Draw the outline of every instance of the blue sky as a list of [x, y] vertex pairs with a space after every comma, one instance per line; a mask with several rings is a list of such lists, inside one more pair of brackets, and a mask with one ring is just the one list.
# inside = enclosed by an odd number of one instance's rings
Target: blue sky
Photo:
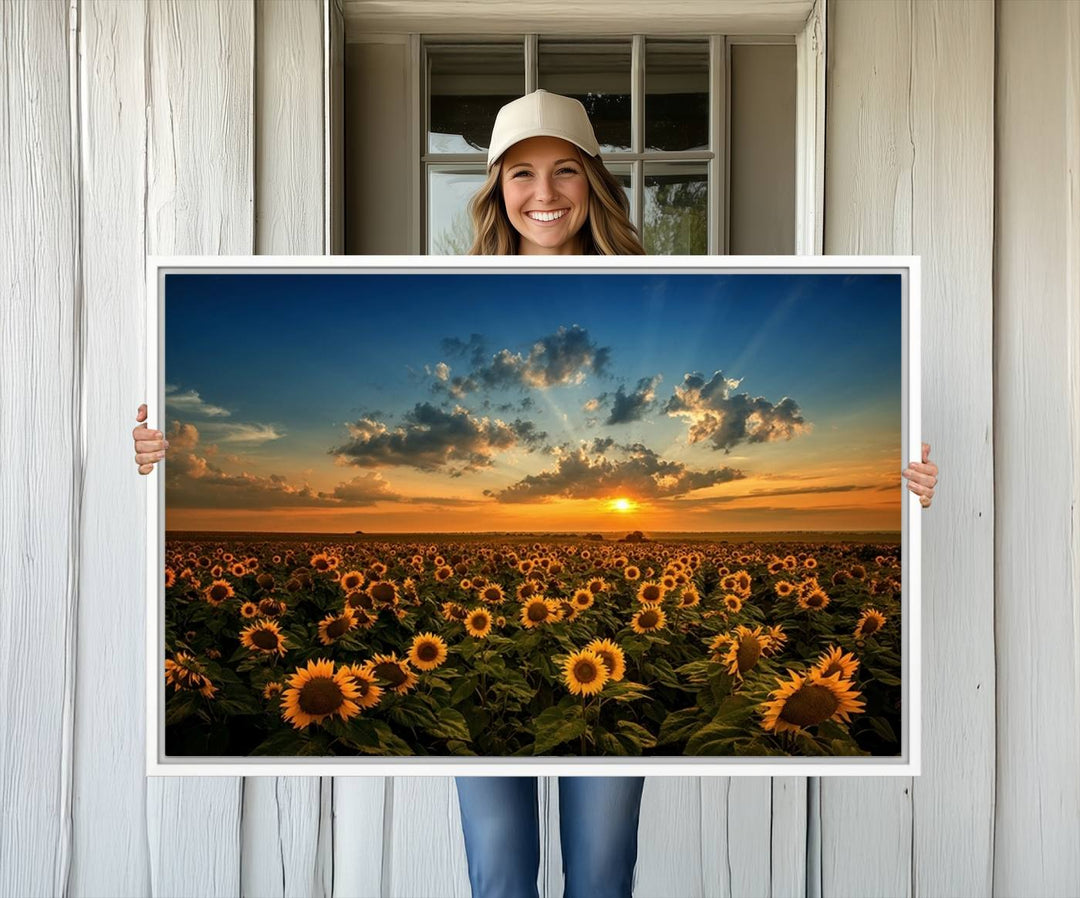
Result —
[[[591, 506], [604, 506], [604, 488], [621, 489], [654, 519], [676, 525], [679, 509], [708, 507], [709, 496], [720, 499], [712, 515], [697, 510], [685, 529], [721, 529], [739, 503], [724, 490], [758, 488], [778, 477], [845, 482], [846, 515], [825, 514], [821, 520], [855, 520], [855, 492], [878, 491], [895, 470], [898, 491], [857, 529], [877, 529], [886, 516], [899, 528], [900, 276], [854, 274], [579, 274], [177, 274], [166, 277], [166, 419], [182, 449], [168, 458], [167, 507], [186, 529], [211, 529], [215, 517], [237, 523], [280, 513], [313, 528], [322, 512], [330, 529], [414, 529], [434, 514], [444, 523], [478, 511], [509, 529], [526, 497], [556, 529], [585, 520]], [[769, 507], [778, 522], [787, 507], [744, 501], [745, 510]], [[800, 499], [803, 518], [814, 511]], [[579, 461], [576, 482], [569, 456]], [[339, 488], [359, 477], [355, 490]]]

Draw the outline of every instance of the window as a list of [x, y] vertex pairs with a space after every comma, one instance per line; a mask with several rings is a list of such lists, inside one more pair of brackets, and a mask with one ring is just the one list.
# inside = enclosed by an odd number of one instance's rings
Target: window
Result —
[[[622, 181], [647, 252], [652, 254], [785, 253], [795, 252], [795, 42], [790, 36], [753, 40], [713, 37], [587, 37], [528, 35], [517, 37], [423, 39], [421, 47], [421, 248], [431, 254], [465, 254], [473, 236], [465, 204], [485, 178], [487, 142], [496, 113], [504, 103], [538, 87], [581, 100], [594, 125], [605, 165]], [[739, 227], [740, 240], [728, 240], [731, 225]], [[733, 142], [728, 134], [737, 123], [741, 138]], [[739, 190], [728, 189], [733, 179]]]

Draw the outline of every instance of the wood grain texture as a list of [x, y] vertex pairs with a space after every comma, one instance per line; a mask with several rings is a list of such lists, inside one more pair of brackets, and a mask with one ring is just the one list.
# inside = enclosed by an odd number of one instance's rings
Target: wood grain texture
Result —
[[1079, 553], [1076, 498], [1080, 464], [1075, 437], [1078, 408], [1069, 403], [1077, 377], [1076, 315], [1077, 222], [1077, 58], [1080, 53], [1080, 18], [1068, 3], [998, 3], [997, 120], [997, 209], [995, 357], [996, 579], [998, 785], [994, 835], [994, 890], [996, 894], [1073, 895], [1080, 880], [1080, 728], [1080, 638], [1075, 564]]
[[[824, 250], [826, 254], [912, 254], [912, 185], [915, 154], [911, 121], [912, 11], [908, 2], [863, 3], [837, 0], [828, 4], [825, 220]], [[911, 893], [911, 778], [887, 777], [820, 778], [820, 813], [812, 821], [820, 823], [820, 894], [866, 898]], [[924, 650], [924, 665], [934, 663]], [[902, 459], [896, 458], [898, 482]]]
[[397, 776], [392, 778], [392, 813], [388, 815], [383, 847], [384, 871], [382, 894], [392, 898], [469, 898], [470, 890], [458, 798], [453, 777], [423, 777]]
[[994, 102], [994, 5], [949, 1], [912, 4], [911, 130], [913, 147], [912, 252], [922, 257], [922, 432], [943, 475], [932, 509], [922, 514], [922, 775], [911, 782], [913, 806], [912, 887], [916, 895], [998, 895], [991, 877], [995, 776], [994, 552], [993, 342]]
[[[324, 252], [323, 8], [320, 0], [262, 0], [254, 5], [254, 229], [256, 254], [303, 255]], [[322, 830], [324, 796], [328, 801], [332, 793], [331, 783], [325, 791], [318, 777], [246, 777], [242, 823], [242, 889], [245, 896], [309, 896], [323, 898], [331, 894], [333, 854]]]
[[260, 0], [255, 7], [255, 253], [260, 254], [320, 254], [324, 252], [324, 175], [323, 16], [322, 0]]
[[0, 893], [31, 896], [57, 894], [64, 889], [71, 849], [69, 822], [77, 610], [76, 574], [79, 557], [79, 504], [83, 459], [78, 343], [82, 309], [77, 273], [77, 175], [72, 162], [76, 123], [71, 116], [68, 9], [66, 2], [5, 4], [0, 22], [3, 49], [0, 74], [4, 107], [0, 120], [0, 175], [4, 184], [0, 218], [0, 518], [0, 720]]
[[146, 837], [145, 604], [145, 493], [153, 481], [137, 473], [130, 434], [138, 405], [147, 399], [145, 384], [144, 194], [146, 179], [146, 6], [121, 0], [84, 0], [79, 6], [80, 156], [82, 273], [85, 332], [83, 368], [86, 430], [81, 563], [79, 567], [79, 647], [76, 663], [73, 837], [75, 847], [68, 887], [70, 895], [142, 896], [150, 894], [150, 866]]
[[364, 33], [519, 33], [530, 32], [557, 33], [673, 33], [694, 34], [704, 32], [743, 34], [796, 33], [809, 14], [814, 0], [704, 0], [675, 0], [660, 7], [652, 0], [596, 0], [587, 4], [574, 5], [555, 0], [535, 0], [527, 5], [507, 0], [344, 0], [343, 5], [349, 39]]
[[386, 794], [392, 790], [394, 778], [374, 777], [341, 777], [333, 779], [333, 873], [334, 895], [361, 898], [381, 898], [388, 894], [382, 888], [384, 859], [391, 849], [386, 837], [388, 816], [392, 813], [392, 795]]
[[[251, 0], [222, 3], [155, 2], [147, 6], [150, 83], [146, 228], [148, 254], [251, 254], [253, 247], [253, 80], [254, 14]], [[158, 896], [232, 896], [241, 892], [243, 783], [239, 778], [152, 777], [147, 779], [147, 811], [153, 895]], [[162, 410], [150, 408], [150, 421], [158, 421]]]

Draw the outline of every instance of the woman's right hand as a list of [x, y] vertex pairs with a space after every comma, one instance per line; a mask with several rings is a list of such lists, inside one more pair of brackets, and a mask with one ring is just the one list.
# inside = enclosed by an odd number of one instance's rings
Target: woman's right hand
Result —
[[[164, 457], [165, 451], [169, 444], [161, 432], [148, 429], [145, 424], [141, 424], [131, 431], [134, 439], [135, 461], [139, 466], [138, 470], [140, 474], [147, 474], [152, 471], [155, 463]], [[147, 415], [147, 407], [144, 402], [139, 407], [136, 417], [136, 421], [145, 422]]]

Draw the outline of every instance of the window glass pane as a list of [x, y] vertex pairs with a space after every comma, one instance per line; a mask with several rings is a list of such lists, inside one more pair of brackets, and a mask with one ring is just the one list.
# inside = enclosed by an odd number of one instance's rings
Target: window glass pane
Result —
[[631, 41], [574, 43], [566, 41], [542, 40], [538, 44], [538, 88], [573, 97], [582, 102], [593, 125], [602, 153], [631, 150]]
[[647, 253], [660, 255], [681, 254], [706, 254], [708, 234], [707, 173], [705, 163], [646, 163], [644, 170], [644, 246]]
[[453, 153], [486, 152], [494, 120], [500, 107], [525, 93], [524, 62], [524, 45], [519, 42], [511, 44], [482, 44], [428, 47], [429, 127], [426, 144], [428, 153]]
[[605, 167], [612, 173], [622, 186], [629, 202], [632, 218], [632, 211], [634, 207], [634, 199], [632, 183], [632, 167], [628, 164], [613, 164], [605, 162]]
[[482, 166], [431, 166], [428, 171], [428, 240], [427, 253], [435, 255], [463, 255], [467, 253], [473, 238], [472, 227], [466, 204], [485, 181], [486, 171]]
[[707, 41], [647, 41], [645, 56], [645, 150], [653, 151], [709, 150], [709, 54]]

